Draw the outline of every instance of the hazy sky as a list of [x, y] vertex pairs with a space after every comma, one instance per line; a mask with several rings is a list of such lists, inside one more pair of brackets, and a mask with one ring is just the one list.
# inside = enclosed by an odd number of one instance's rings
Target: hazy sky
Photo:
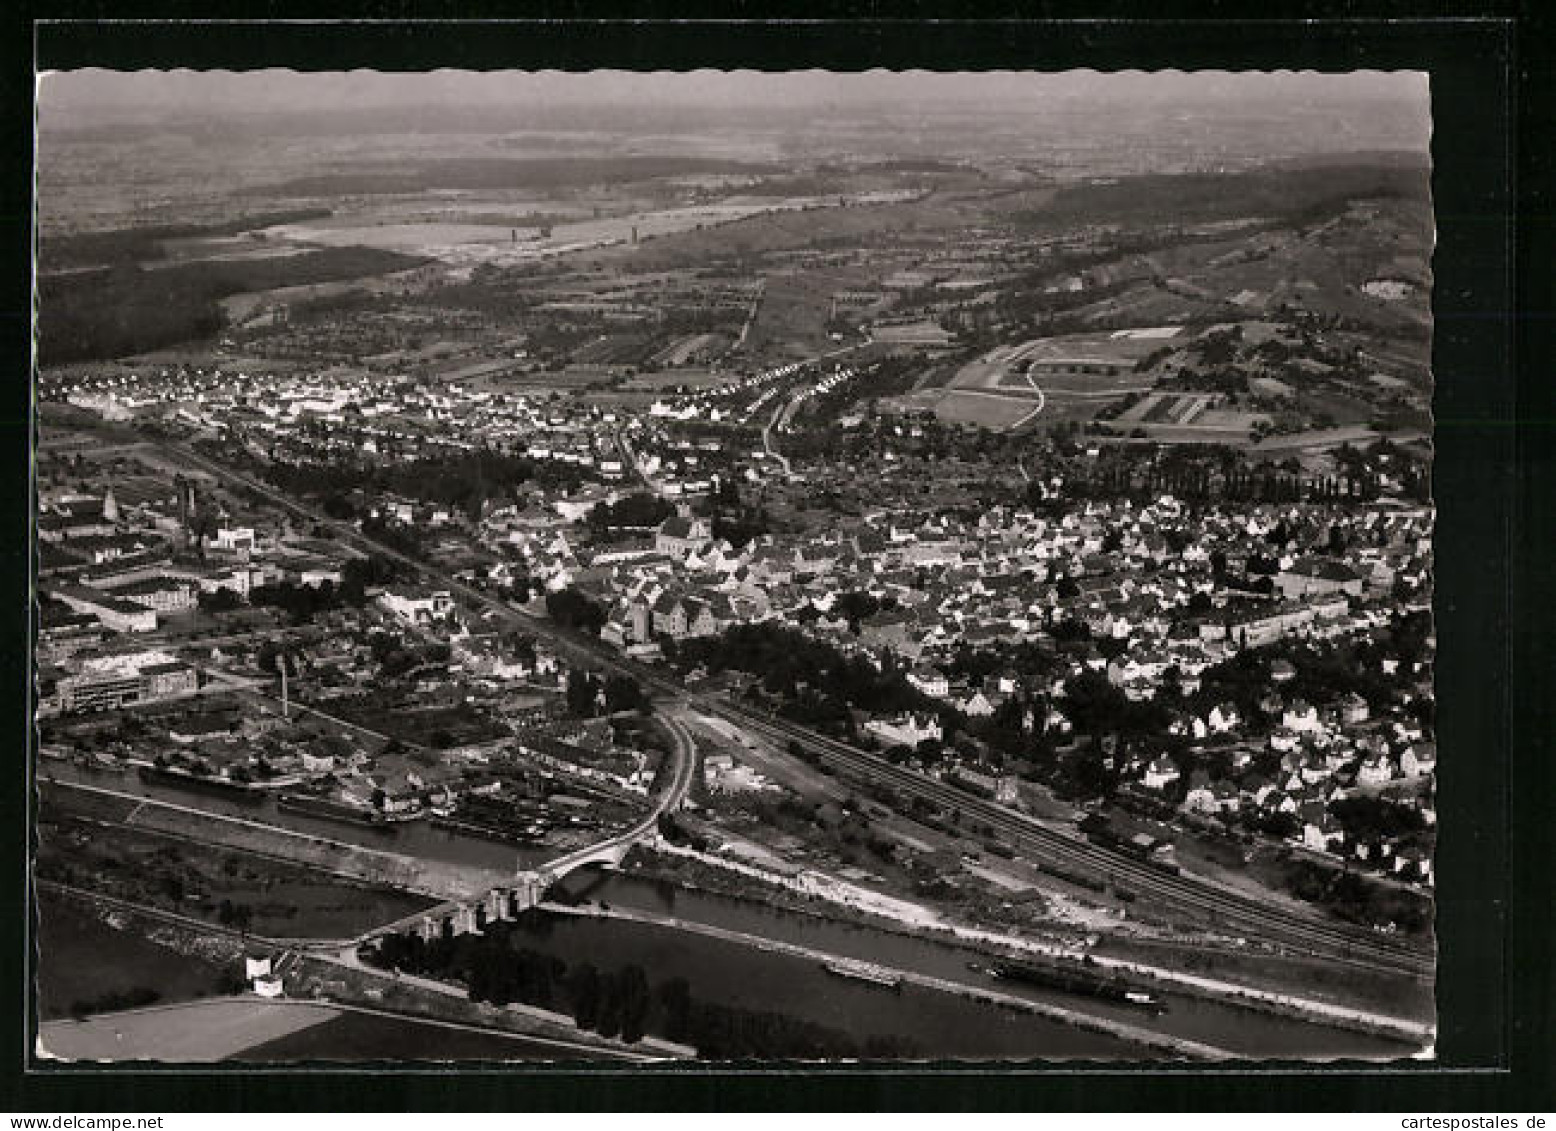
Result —
[[741, 106], [812, 105], [844, 109], [850, 104], [893, 102], [917, 106], [980, 100], [1018, 108], [1023, 101], [1072, 97], [1194, 102], [1278, 99], [1327, 103], [1385, 99], [1418, 105], [1424, 118], [1427, 111], [1427, 77], [1420, 73], [1355, 72], [1351, 74], [1178, 72], [1100, 74], [1096, 72], [940, 74], [921, 71], [842, 73], [816, 71], [769, 74], [748, 71], [640, 72], [468, 72], [445, 70], [416, 74], [371, 72], [301, 73], [277, 70], [245, 72], [111, 72], [94, 69], [50, 74], [41, 79], [40, 111], [61, 124], [84, 125], [198, 111], [216, 114], [284, 112], [400, 106], [526, 105], [559, 106], [588, 104]]

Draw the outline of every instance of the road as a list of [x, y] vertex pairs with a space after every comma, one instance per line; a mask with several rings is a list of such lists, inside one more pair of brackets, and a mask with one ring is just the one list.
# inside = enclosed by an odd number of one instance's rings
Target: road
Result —
[[[777, 406], [761, 432], [764, 448], [770, 457], [780, 463], [786, 476], [793, 476], [792, 464], [778, 449], [772, 439], [774, 431], [785, 427], [799, 403], [798, 396], [791, 396]], [[802, 372], [805, 367], [815, 365], [864, 348], [874, 343], [868, 341], [827, 352], [799, 363], [796, 372]]]
[[686, 798], [695, 777], [696, 758], [695, 742], [679, 718], [666, 714], [658, 719], [671, 734], [676, 748], [668, 754], [671, 781], [659, 794], [649, 813], [638, 822], [622, 832], [604, 841], [575, 851], [539, 867], [537, 871], [561, 874], [571, 870], [580, 861], [586, 861], [604, 852], [631, 845], [656, 832], [659, 818], [666, 813], [679, 808]]
[[[656, 832], [659, 819], [662, 815], [679, 807], [684, 801], [695, 777], [695, 742], [680, 720], [663, 714], [659, 719], [672, 736], [676, 748], [668, 754], [671, 777], [665, 788], [659, 792], [648, 814], [628, 828], [602, 841], [582, 847], [534, 868], [533, 872], [543, 877], [547, 886], [573, 869], [613, 857], [616, 850], [624, 850]], [[361, 942], [373, 937], [406, 929], [430, 916], [435, 918], [448, 915], [469, 902], [464, 900], [450, 900], [431, 908], [425, 909], [365, 933], [356, 941]]]
[[331, 518], [186, 447], [169, 444], [175, 454], [215, 476], [246, 487], [280, 507], [338, 531], [342, 539], [401, 564], [472, 603], [549, 640], [558, 651], [577, 662], [629, 674], [673, 704], [688, 704], [782, 743], [795, 741], [830, 765], [865, 782], [888, 785], [906, 797], [918, 797], [942, 807], [954, 807], [994, 827], [1004, 842], [1037, 858], [1108, 875], [1116, 885], [1168, 907], [1189, 907], [1214, 922], [1220, 929], [1256, 938], [1303, 953], [1330, 955], [1393, 972], [1429, 977], [1436, 967], [1431, 952], [1407, 942], [1330, 921], [1316, 911], [1309, 916], [1269, 904], [1196, 877], [1166, 873], [1125, 854], [1049, 828], [1016, 811], [982, 799], [838, 741], [733, 704], [723, 697], [691, 692], [661, 672], [622, 655], [597, 638], [585, 637], [506, 603], [364, 535], [348, 523]]
[[788, 406], [788, 402], [782, 402], [775, 407], [774, 413], [763, 428], [762, 437], [764, 447], [769, 457], [775, 460], [781, 465], [786, 476], [793, 476], [792, 467], [790, 461], [777, 448], [772, 439], [774, 429], [778, 425], [780, 417], [784, 414]]
[[621, 455], [626, 469], [637, 476], [654, 495], [663, 498], [665, 493], [663, 484], [651, 476], [639, 463], [637, 454], [624, 430], [618, 427], [614, 433], [618, 450]]

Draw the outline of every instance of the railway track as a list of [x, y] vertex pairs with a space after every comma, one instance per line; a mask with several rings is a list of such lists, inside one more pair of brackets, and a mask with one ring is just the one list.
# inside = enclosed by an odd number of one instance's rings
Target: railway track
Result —
[[1045, 860], [1107, 875], [1117, 886], [1202, 914], [1222, 929], [1231, 929], [1313, 953], [1333, 955], [1353, 963], [1424, 977], [1431, 976], [1435, 966], [1430, 953], [1400, 941], [1310, 918], [1198, 880], [1165, 872], [1129, 856], [1056, 831], [1010, 809], [791, 724], [752, 717], [751, 713], [716, 702], [698, 701], [699, 706], [770, 739], [797, 741], [819, 751], [826, 762], [863, 780], [888, 785], [908, 796], [920, 797], [941, 807], [954, 807], [996, 829], [1007, 843], [1037, 852]]

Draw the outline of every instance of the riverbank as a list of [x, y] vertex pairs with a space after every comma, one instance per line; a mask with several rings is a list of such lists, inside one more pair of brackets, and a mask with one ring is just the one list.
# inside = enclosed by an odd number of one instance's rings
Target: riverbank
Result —
[[[1103, 1034], [1156, 1053], [1186, 1059], [1218, 1060], [1234, 1058], [1235, 1053], [1207, 1044], [1170, 1037], [1137, 1026], [1022, 997], [942, 979], [904, 968], [877, 965], [878, 969], [901, 982], [971, 1000], [1033, 1014], [1085, 1031]], [[733, 943], [763, 952], [805, 959], [823, 965], [849, 962], [847, 957], [765, 937], [641, 911], [610, 908], [541, 904], [541, 909], [550, 913], [636, 922]]]
[[82, 791], [135, 803], [134, 813], [125, 820], [133, 826], [307, 866], [350, 879], [398, 888], [439, 901], [478, 899], [494, 887], [511, 882], [512, 874], [498, 869], [449, 864], [294, 831], [266, 823], [81, 783], [53, 782], [48, 788]]
[[233, 973], [225, 955], [197, 954], [175, 947], [145, 931], [133, 930], [128, 914], [98, 905], [90, 895], [39, 885], [36, 896], [39, 959], [34, 981], [39, 1019], [45, 1021], [99, 1012], [108, 1002], [144, 999], [151, 993], [163, 1004], [214, 996], [233, 988]]
[[[748, 864], [681, 846], [658, 844], [654, 850], [674, 859], [689, 861], [774, 888], [804, 902], [784, 901], [786, 910], [828, 919], [814, 904], [826, 902], [846, 913], [842, 920], [925, 940], [965, 944], [1006, 957], [1068, 962], [1090, 961], [1149, 983], [1154, 988], [1319, 1025], [1405, 1043], [1415, 1049], [1429, 1049], [1435, 1038], [1435, 1026], [1429, 1022], [1208, 975], [1192, 974], [1141, 961], [1107, 956], [1084, 944], [1012, 936], [949, 921], [926, 912], [916, 915], [892, 915], [897, 900], [852, 899], [850, 889], [863, 890], [840, 881], [818, 882], [814, 878], [778, 876]], [[661, 878], [684, 885], [684, 879], [667, 869]], [[726, 892], [728, 898], [742, 898], [742, 894]], [[654, 874], [650, 867], [639, 874]]]
[[1153, 1054], [1112, 1034], [1070, 1025], [1029, 1009], [992, 1004], [912, 982], [873, 981], [830, 972], [823, 962], [776, 947], [763, 949], [736, 940], [629, 919], [536, 911], [484, 931], [426, 945], [409, 938], [392, 948], [393, 961], [426, 977], [454, 981], [464, 969], [481, 995], [504, 1001], [518, 998], [589, 1017], [595, 999], [588, 986], [648, 986], [648, 1014], [633, 1013], [646, 1031], [696, 1045], [701, 1058], [713, 1060], [806, 1061], [862, 1060], [886, 1062], [953, 1060], [1016, 1062], [1086, 1060], [1105, 1064], [1152, 1058]]
[[281, 857], [231, 847], [127, 821], [128, 813], [96, 815], [77, 802], [92, 795], [52, 792], [41, 815], [39, 842], [33, 862], [38, 884], [53, 882], [144, 907], [157, 907], [220, 925], [242, 925], [258, 936], [299, 940], [351, 938], [385, 921], [405, 917], [435, 904], [428, 898]]
[[[477, 1036], [529, 1043], [513, 1059], [655, 1060], [691, 1056], [693, 1050], [666, 1042], [645, 1042], [641, 1049], [582, 1031], [565, 1015], [525, 1006], [501, 1010], [468, 1000], [462, 987], [440, 983], [421, 984], [359, 963], [354, 949], [301, 951], [284, 940], [265, 939], [160, 909], [143, 908], [88, 892], [48, 885], [39, 893], [45, 931], [66, 932], [63, 945], [47, 953], [80, 960], [67, 966], [44, 959], [39, 974], [40, 994], [55, 1005], [45, 1016], [65, 1036], [47, 1047], [48, 1054], [62, 1059], [181, 1060], [244, 1059], [243, 1051], [275, 1045], [262, 1059], [326, 1059], [344, 1061], [371, 1059], [343, 1038], [361, 1030], [343, 1021], [330, 1032], [306, 1039], [287, 1028], [272, 1032], [252, 1009], [209, 1014], [168, 1012], [176, 1007], [222, 1001], [296, 1005], [376, 1014], [399, 1022], [400, 1038], [377, 1024], [367, 1034], [380, 1047], [406, 1049], [400, 1060], [495, 1059]], [[145, 987], [161, 999], [155, 1006], [99, 1013], [85, 1020], [103, 1023], [79, 1030], [61, 1018], [76, 996], [89, 991], [97, 998]], [[243, 986], [243, 957], [271, 951], [283, 976], [286, 997], [270, 1000], [234, 993]], [[416, 1022], [469, 1030], [458, 1042], [469, 1053], [430, 1056], [427, 1046], [403, 1039], [403, 1028]], [[208, 1046], [188, 1047], [175, 1021], [184, 1018], [222, 1017]], [[152, 1015], [128, 1028], [114, 1019]]]
[[505, 1035], [526, 1035], [551, 1042], [560, 1050], [558, 1058], [565, 1058], [568, 1051], [587, 1054], [592, 1060], [603, 1057], [647, 1062], [695, 1057], [695, 1049], [648, 1034], [633, 1045], [580, 1029], [571, 1016], [517, 1001], [500, 1007], [471, 1001], [464, 986], [399, 971], [388, 971], [363, 963], [350, 948], [337, 952], [315, 952], [302, 959], [304, 987], [308, 987], [310, 976], [331, 980], [325, 969], [348, 976], [349, 981], [328, 985], [337, 999], [345, 988], [376, 1004], [393, 1000], [405, 1005], [419, 1002], [423, 1009], [433, 1009], [437, 1020], [479, 1024], [522, 1024], [527, 1030], [521, 1034], [497, 1029]]

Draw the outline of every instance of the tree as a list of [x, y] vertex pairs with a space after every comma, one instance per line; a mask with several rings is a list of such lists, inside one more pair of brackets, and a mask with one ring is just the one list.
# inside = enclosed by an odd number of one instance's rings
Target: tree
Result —
[[637, 710], [646, 712], [650, 706], [650, 701], [635, 678], [622, 674], [612, 674], [605, 680], [604, 691], [607, 712], [612, 714], [623, 711]]
[[676, 977], [660, 984], [657, 993], [663, 1016], [663, 1034], [666, 1039], [676, 1042], [684, 1042], [689, 1035], [692, 1004], [689, 985], [685, 978]]
[[636, 1042], [643, 1037], [651, 1003], [648, 981], [642, 968], [636, 965], [627, 965], [616, 975], [615, 983], [621, 1039], [628, 1042]]
[[357, 515], [356, 509], [345, 496], [332, 492], [324, 497], [321, 507], [325, 514], [335, 519], [342, 520], [354, 519]]
[[231, 588], [223, 586], [211, 591], [202, 591], [196, 599], [200, 610], [212, 614], [231, 611], [243, 605], [241, 596]]
[[944, 754], [944, 743], [939, 739], [927, 738], [920, 741], [913, 750], [916, 755], [922, 762], [928, 764], [938, 763]]
[[599, 971], [591, 964], [586, 962], [576, 967], [569, 975], [567, 987], [573, 1010], [575, 1024], [582, 1029], [594, 1030], [599, 1018], [601, 1003], [601, 989]]
[[597, 712], [598, 699], [601, 689], [599, 681], [590, 673], [581, 669], [572, 669], [568, 675], [565, 696], [567, 707], [570, 714], [581, 717], [593, 717]]
[[565, 627], [580, 629], [591, 634], [596, 634], [605, 622], [607, 614], [605, 608], [574, 587], [569, 587], [547, 595], [546, 606], [548, 615], [559, 624]]

